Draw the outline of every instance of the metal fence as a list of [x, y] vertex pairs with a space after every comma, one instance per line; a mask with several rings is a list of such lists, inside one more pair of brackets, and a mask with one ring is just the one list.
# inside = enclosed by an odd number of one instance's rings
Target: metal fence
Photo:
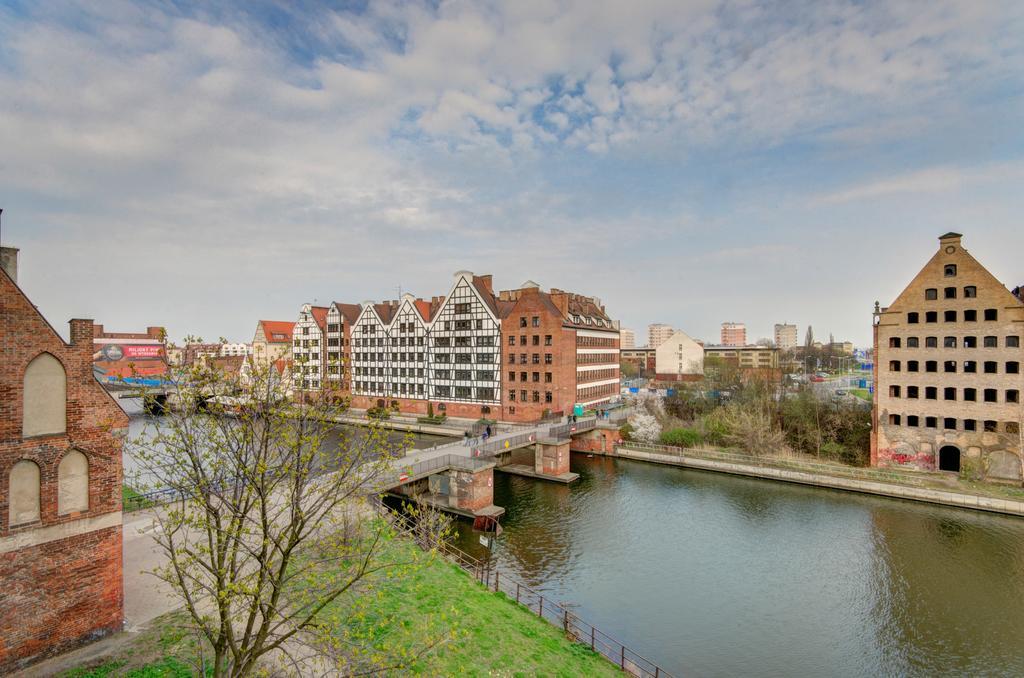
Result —
[[[587, 646], [621, 668], [630, 675], [640, 678], [672, 678], [672, 674], [583, 619], [561, 604], [555, 602], [510, 576], [503, 574], [489, 561], [478, 559], [447, 543], [439, 545], [422, 543], [417, 540], [420, 546], [437, 549], [445, 558], [458, 565], [488, 589], [502, 593], [553, 625], [562, 628], [569, 640]], [[378, 498], [372, 498], [372, 503], [381, 515], [390, 521], [401, 531], [416, 538], [415, 524], [407, 517], [388, 509]]]
[[840, 476], [865, 480], [895, 483], [919, 486], [924, 484], [923, 479], [912, 475], [889, 470], [849, 466], [775, 457], [763, 457], [708, 448], [693, 447], [689, 448], [637, 442], [633, 441], [615, 445], [616, 447], [673, 456], [695, 458], [769, 468], [775, 468], [827, 475]]

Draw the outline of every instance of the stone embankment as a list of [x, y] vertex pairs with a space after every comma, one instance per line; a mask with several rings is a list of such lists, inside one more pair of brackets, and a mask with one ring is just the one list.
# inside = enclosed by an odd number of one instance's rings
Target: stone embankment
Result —
[[676, 466], [762, 478], [800, 484], [883, 496], [1024, 517], [1024, 501], [927, 487], [912, 476], [880, 470], [781, 460], [769, 460], [737, 454], [653, 445], [627, 443], [615, 446], [609, 453], [587, 450], [592, 453]]

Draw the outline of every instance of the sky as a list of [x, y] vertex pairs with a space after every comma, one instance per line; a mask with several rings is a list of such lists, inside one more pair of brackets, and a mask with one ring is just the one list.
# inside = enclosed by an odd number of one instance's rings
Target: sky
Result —
[[64, 330], [69, 317], [90, 317], [117, 332], [164, 324], [170, 335], [250, 341], [259, 319], [294, 319], [303, 303], [395, 299], [400, 290], [427, 297], [447, 293], [455, 270], [494, 274], [495, 288], [511, 289], [528, 280], [601, 298], [611, 316], [646, 337], [646, 324], [661, 321], [713, 342], [723, 321], [746, 322], [750, 340], [771, 335], [774, 322], [813, 324], [815, 335], [869, 344], [873, 303], [889, 304], [937, 249], [937, 236], [951, 230], [965, 234], [964, 246], [1008, 286], [1024, 283], [1024, 124], [1024, 2], [914, 1], [517, 0], [508, 2], [154, 2], [0, 2], [0, 201], [3, 244], [21, 247], [21, 285], [52, 323]]

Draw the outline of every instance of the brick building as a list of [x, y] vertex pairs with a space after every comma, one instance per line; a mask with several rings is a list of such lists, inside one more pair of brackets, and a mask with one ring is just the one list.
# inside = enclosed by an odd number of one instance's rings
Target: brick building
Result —
[[168, 371], [168, 363], [165, 341], [166, 333], [164, 327], [154, 326], [147, 327], [146, 332], [106, 332], [103, 325], [93, 325], [94, 368], [97, 378], [102, 381], [114, 381], [130, 378], [164, 378]]
[[[123, 434], [129, 423], [126, 415], [93, 377], [94, 327], [91, 320], [70, 320], [70, 344], [64, 341], [17, 286], [13, 266], [0, 273], [0, 444], [0, 674], [6, 674], [39, 659], [54, 655], [121, 629], [123, 618], [121, 493], [122, 477], [121, 450]], [[6, 247], [4, 261], [11, 261], [15, 255]]]
[[644, 347], [629, 349], [620, 349], [620, 362], [632, 364], [637, 367], [639, 376], [644, 377], [654, 377], [656, 370], [656, 349]]
[[[544, 293], [536, 283], [528, 282], [518, 289], [494, 293], [491, 276], [458, 271], [447, 294], [426, 300], [407, 294], [400, 299], [380, 303], [366, 302], [357, 306], [335, 302], [336, 315], [325, 316], [328, 344], [320, 362], [327, 365], [327, 381], [350, 393], [353, 408], [388, 406], [407, 413], [426, 414], [431, 403], [436, 414], [473, 418], [483, 417], [523, 421], [536, 419], [548, 413], [569, 413], [577, 405], [589, 407], [608, 402], [619, 394], [618, 328], [596, 299], [555, 289]], [[305, 390], [315, 390], [313, 379], [304, 379]], [[297, 328], [296, 341], [303, 339]]]
[[991, 480], [1021, 480], [1022, 362], [1021, 336], [1024, 332], [1024, 304], [963, 248], [960, 234], [948, 233], [940, 237], [938, 251], [890, 306], [876, 309], [874, 323], [875, 379], [871, 457], [873, 465], [957, 471], [969, 463]]

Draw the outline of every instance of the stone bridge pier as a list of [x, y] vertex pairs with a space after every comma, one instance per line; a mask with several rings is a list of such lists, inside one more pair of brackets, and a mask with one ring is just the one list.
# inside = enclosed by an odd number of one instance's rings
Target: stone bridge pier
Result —
[[408, 498], [418, 503], [461, 516], [475, 518], [483, 516], [495, 518], [503, 514], [504, 509], [493, 504], [493, 474], [495, 463], [478, 463], [472, 468], [453, 465], [421, 478], [403, 483], [392, 490], [392, 494]]

